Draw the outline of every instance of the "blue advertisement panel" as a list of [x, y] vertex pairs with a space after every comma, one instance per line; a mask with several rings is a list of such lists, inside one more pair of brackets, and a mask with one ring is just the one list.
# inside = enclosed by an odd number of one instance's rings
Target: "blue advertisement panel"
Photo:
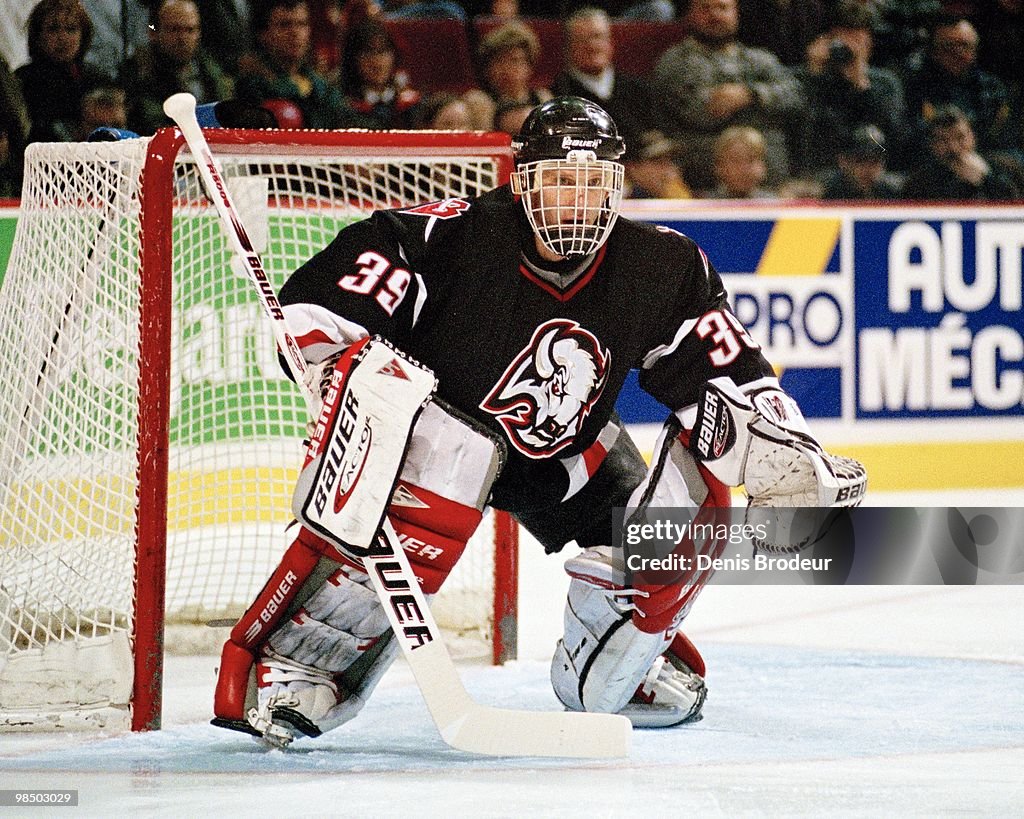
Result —
[[856, 221], [854, 228], [854, 254], [857, 343], [857, 418], [906, 418], [1020, 416], [1024, 405], [1024, 321], [1022, 317], [1022, 252], [1024, 248], [1024, 226], [1019, 219], [929, 220], [902, 221]]
[[[842, 249], [846, 226], [839, 213], [811, 210], [796, 215], [773, 208], [749, 213], [700, 210], [699, 216], [668, 212], [641, 216], [686, 234], [702, 247], [724, 280], [735, 312], [775, 366], [784, 388], [798, 399], [807, 417], [839, 419], [843, 416], [843, 394], [853, 395], [852, 357], [854, 340], [853, 288], [849, 262], [844, 264]], [[640, 393], [634, 382], [620, 400], [619, 412], [627, 422], [659, 422], [665, 418], [665, 409]]]
[[[1022, 311], [1024, 227], [1019, 211], [1003, 209], [847, 209], [811, 207], [680, 208], [674, 211], [634, 205], [628, 215], [665, 225], [686, 234], [700, 244], [725, 281], [736, 314], [776, 368], [784, 388], [795, 397], [808, 417], [844, 422], [979, 418], [1007, 419], [1024, 415], [1024, 315]], [[665, 410], [630, 386], [619, 407], [626, 422], [659, 422]]]

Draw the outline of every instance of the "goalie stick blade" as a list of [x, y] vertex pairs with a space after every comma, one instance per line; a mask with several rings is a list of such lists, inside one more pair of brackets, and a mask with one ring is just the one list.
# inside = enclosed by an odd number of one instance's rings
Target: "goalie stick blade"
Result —
[[462, 717], [440, 728], [443, 738], [452, 748], [482, 755], [516, 757], [607, 758], [623, 758], [629, 755], [632, 727], [627, 717], [613, 714], [517, 711], [487, 707], [474, 703]]
[[475, 702], [466, 690], [419, 588], [394, 577], [399, 564], [403, 572], [414, 577], [389, 521], [383, 525], [383, 545], [391, 554], [371, 554], [364, 559], [365, 567], [382, 602], [399, 644], [421, 691], [425, 703], [444, 741], [455, 749], [484, 755], [514, 757], [619, 758], [628, 756], [632, 727], [628, 718], [618, 715], [556, 711], [552, 712], [511, 710], [484, 706]]

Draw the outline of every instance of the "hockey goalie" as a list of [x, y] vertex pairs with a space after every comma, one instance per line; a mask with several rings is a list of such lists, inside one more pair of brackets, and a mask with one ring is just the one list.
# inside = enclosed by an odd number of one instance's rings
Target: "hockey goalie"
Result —
[[[564, 566], [570, 578], [563, 628], [550, 666], [553, 689], [567, 710], [624, 714], [637, 727], [667, 727], [699, 719], [706, 694], [704, 661], [679, 626], [709, 577], [687, 572], [664, 584], [626, 584], [612, 540], [614, 507], [673, 506], [703, 512], [730, 507], [730, 487], [744, 485], [752, 508], [853, 505], [862, 498], [866, 479], [860, 463], [824, 452], [753, 340], [730, 310], [720, 276], [695, 242], [676, 232], [618, 217], [623, 185], [623, 141], [608, 113], [589, 101], [562, 96], [535, 108], [512, 143], [516, 162], [511, 183], [481, 196], [380, 212], [341, 230], [332, 243], [293, 273], [278, 296], [325, 406], [320, 423], [344, 425], [355, 449], [377, 445], [348, 416], [355, 401], [370, 401], [356, 387], [368, 346], [384, 343], [426, 366], [437, 379], [436, 398], [415, 419], [399, 471], [382, 477], [348, 469], [332, 501], [342, 519], [349, 492], [362, 480], [383, 481], [387, 517], [402, 541], [418, 546], [406, 552], [426, 595], [438, 591], [488, 506], [508, 511], [551, 553], [572, 547]], [[398, 652], [385, 613], [358, 558], [308, 525], [296, 524], [285, 557], [224, 646], [216, 693], [214, 723], [285, 745], [297, 736], [317, 736], [355, 717]], [[613, 410], [629, 371], [638, 370], [641, 387], [667, 407], [667, 422], [649, 467]]]

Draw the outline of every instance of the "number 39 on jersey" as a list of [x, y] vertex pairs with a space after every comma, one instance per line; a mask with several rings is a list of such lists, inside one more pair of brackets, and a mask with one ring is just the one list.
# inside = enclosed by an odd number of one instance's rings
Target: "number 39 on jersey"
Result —
[[356, 260], [357, 268], [355, 272], [342, 277], [337, 283], [341, 289], [360, 295], [372, 295], [388, 315], [392, 315], [403, 299], [412, 278], [408, 270], [394, 265], [385, 257], [374, 251], [365, 251]]

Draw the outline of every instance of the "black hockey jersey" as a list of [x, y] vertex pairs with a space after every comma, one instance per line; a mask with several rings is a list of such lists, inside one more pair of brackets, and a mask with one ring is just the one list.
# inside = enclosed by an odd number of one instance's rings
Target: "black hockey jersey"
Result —
[[583, 454], [596, 442], [613, 415], [615, 401], [631, 368], [640, 370], [640, 386], [673, 411], [694, 403], [701, 383], [721, 374], [743, 383], [773, 374], [760, 351], [728, 308], [723, 282], [696, 243], [677, 232], [620, 218], [607, 241], [580, 275], [562, 291], [524, 262], [524, 249], [533, 246], [533, 237], [520, 206], [506, 186], [476, 198], [447, 200], [407, 209], [382, 211], [341, 231], [331, 244], [290, 276], [279, 295], [301, 347], [314, 362], [320, 345], [344, 343], [366, 332], [383, 336], [436, 372], [441, 398], [499, 433], [508, 441], [511, 460], [565, 459]]

